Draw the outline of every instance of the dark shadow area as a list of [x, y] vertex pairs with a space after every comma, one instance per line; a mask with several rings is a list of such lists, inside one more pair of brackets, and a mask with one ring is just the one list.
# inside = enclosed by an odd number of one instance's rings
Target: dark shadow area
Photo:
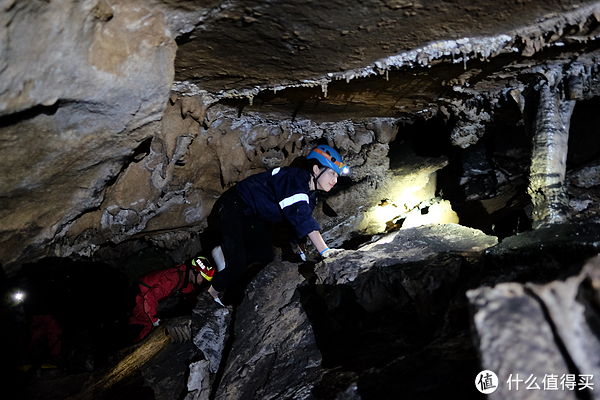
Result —
[[[17, 288], [25, 296], [21, 307], [3, 308], [3, 370], [10, 379], [15, 399], [39, 399], [50, 400], [66, 398], [79, 392], [91, 373], [109, 366], [114, 356], [130, 348], [132, 341], [130, 319], [135, 303], [136, 287], [139, 278], [153, 271], [174, 266], [173, 260], [163, 251], [153, 248], [147, 248], [130, 256], [118, 269], [102, 262], [53, 257], [24, 265], [17, 275], [5, 280], [3, 289]], [[131, 376], [111, 388], [102, 398], [154, 399], [153, 390], [142, 385], [144, 379], [140, 376]], [[164, 323], [172, 318], [191, 314], [194, 306], [178, 292], [158, 303], [157, 315]], [[179, 368], [185, 370], [188, 366], [181, 364]], [[199, 290], [207, 290], [200, 285]]]
[[567, 168], [570, 169], [576, 168], [581, 165], [594, 160], [600, 157], [600, 114], [598, 110], [600, 106], [600, 98], [595, 98], [590, 100], [578, 101], [575, 106], [571, 118], [570, 122], [567, 163]]
[[117, 382], [98, 397], [98, 400], [125, 400], [129, 399], [142, 400], [155, 400], [154, 390], [148, 386], [141, 371], [138, 371]]
[[531, 139], [523, 123], [519, 124], [521, 113], [513, 99], [500, 99], [500, 106], [495, 115], [494, 123], [486, 125], [486, 134], [476, 142], [463, 149], [456, 146], [445, 154], [448, 158], [448, 165], [437, 172], [437, 194], [450, 202], [462, 225], [481, 230], [487, 234], [496, 236], [501, 240], [505, 238], [531, 229], [530, 212], [530, 199], [527, 193], [529, 167], [531, 155]]
[[402, 163], [404, 151], [400, 151], [407, 143], [418, 157], [430, 157], [437, 158], [443, 156], [450, 157], [459, 150], [455, 147], [451, 145], [450, 136], [454, 123], [450, 121], [446, 121], [439, 117], [435, 117], [430, 119], [418, 118], [412, 123], [404, 123], [399, 127], [399, 131], [395, 140], [390, 143], [389, 158], [390, 156], [390, 169], [398, 168]]
[[32, 119], [40, 115], [54, 115], [60, 106], [60, 101], [57, 101], [56, 103], [50, 106], [38, 105], [28, 109], [19, 112], [4, 116], [0, 117], [0, 129], [16, 124], [16, 123]]
[[122, 274], [108, 264], [98, 262], [76, 261], [66, 258], [44, 258], [36, 263], [24, 264], [18, 275], [13, 278], [13, 286], [17, 286], [24, 291], [24, 307], [27, 315], [50, 315], [62, 326], [63, 353], [69, 354], [71, 365], [67, 365], [75, 370], [90, 369], [84, 363], [91, 354], [96, 361], [105, 360], [107, 352], [120, 348], [124, 330], [128, 323], [128, 315], [131, 302], [130, 287]]
[[301, 289], [302, 304], [311, 321], [318, 346], [323, 355], [322, 366], [329, 369], [339, 367], [343, 370], [359, 373], [369, 368], [384, 365], [399, 355], [409, 353], [426, 343], [425, 335], [420, 327], [415, 310], [409, 307], [399, 310], [391, 307], [372, 313], [367, 311], [359, 304], [353, 291], [344, 287], [317, 287], [313, 293], [308, 289]]
[[471, 338], [467, 335], [461, 335], [437, 346], [431, 346], [419, 352], [395, 360], [380, 370], [368, 370], [358, 380], [358, 391], [362, 399], [366, 400], [405, 399], [413, 400], [430, 399], [451, 399], [480, 400], [488, 397], [476, 390], [473, 379], [482, 369], [477, 360], [477, 354], [471, 345]]

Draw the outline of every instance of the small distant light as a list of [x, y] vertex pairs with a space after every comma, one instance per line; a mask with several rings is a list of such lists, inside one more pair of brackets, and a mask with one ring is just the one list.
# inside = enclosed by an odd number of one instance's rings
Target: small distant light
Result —
[[19, 301], [23, 299], [24, 295], [22, 294], [24, 293], [18, 292], [14, 295], [15, 300]]
[[346, 166], [345, 165], [342, 169], [342, 174], [344, 174], [344, 175], [349, 173], [349, 168]]

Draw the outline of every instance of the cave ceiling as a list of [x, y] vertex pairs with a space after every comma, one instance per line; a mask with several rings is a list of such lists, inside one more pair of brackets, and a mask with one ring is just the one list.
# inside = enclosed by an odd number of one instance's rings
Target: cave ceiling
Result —
[[177, 38], [178, 50], [175, 62], [175, 82], [184, 82], [222, 98], [241, 98], [263, 113], [278, 113], [323, 120], [374, 117], [397, 117], [405, 113], [423, 112], [456, 98], [469, 97], [456, 92], [468, 91], [487, 94], [512, 85], [511, 79], [528, 79], [524, 72], [551, 59], [564, 60], [595, 49], [594, 40], [598, 23], [591, 6], [594, 2], [536, 1], [388, 1], [281, 2], [239, 2], [223, 3], [202, 15], [200, 23]]

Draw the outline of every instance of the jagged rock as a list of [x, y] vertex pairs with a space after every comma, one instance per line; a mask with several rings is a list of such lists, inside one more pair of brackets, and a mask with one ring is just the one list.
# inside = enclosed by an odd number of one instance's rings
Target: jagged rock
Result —
[[367, 245], [355, 251], [348, 251], [333, 259], [324, 261], [314, 270], [323, 284], [336, 285], [347, 284], [354, 285], [362, 275], [373, 269], [383, 268], [409, 262], [420, 261], [441, 252], [451, 252], [459, 254], [466, 254], [479, 255], [487, 248], [497, 244], [497, 238], [485, 235], [480, 231], [453, 224], [431, 225], [399, 231], [386, 235], [375, 242]]
[[[418, 388], [414, 385], [416, 379], [410, 371], [435, 374], [434, 367], [444, 365], [451, 370], [461, 367], [468, 371], [474, 371], [476, 356], [465, 333], [460, 333], [467, 315], [464, 290], [477, 284], [485, 250], [498, 241], [478, 231], [452, 224], [404, 229], [354, 251], [345, 251], [336, 257], [326, 259], [315, 267], [317, 295], [305, 291], [304, 303], [309, 313], [326, 367], [340, 365], [343, 369], [363, 372], [354, 380], [363, 399], [397, 398], [399, 392], [408, 398], [419, 398], [424, 392], [432, 395], [450, 390], [441, 383], [425, 384], [425, 377]], [[465, 378], [460, 378], [460, 387], [466, 387]]]
[[[186, 392], [186, 378], [190, 372], [188, 365], [189, 361], [198, 357], [199, 353], [198, 349], [189, 341], [180, 343], [173, 343], [169, 342], [165, 347], [140, 369], [141, 376], [143, 380], [143, 386], [151, 388], [153, 392], [154, 399], [159, 400], [169, 400]], [[128, 393], [120, 387], [117, 393], [127, 398]], [[117, 399], [117, 394], [109, 394], [106, 399]]]
[[591, 163], [587, 166], [576, 171], [572, 171], [568, 174], [569, 176], [570, 183], [574, 186], [582, 188], [589, 188], [600, 185], [600, 166], [596, 161], [595, 163]]
[[185, 400], [209, 400], [211, 393], [211, 389], [210, 385], [212, 381], [210, 374], [210, 363], [206, 360], [202, 360], [190, 364], [189, 369], [189, 376], [187, 386], [188, 393], [185, 398]]
[[192, 317], [192, 327], [193, 343], [201, 350], [205, 357], [209, 362], [209, 369], [213, 374], [217, 372], [221, 362], [225, 343], [229, 335], [228, 330], [232, 309], [221, 306], [213, 300], [211, 296], [206, 291], [198, 296], [198, 302], [195, 307]]
[[285, 262], [274, 262], [261, 271], [249, 285], [243, 302], [236, 310], [233, 344], [226, 361], [226, 365], [215, 399], [253, 399], [262, 398], [309, 399], [311, 389], [322, 373], [320, 352], [317, 348], [310, 322], [302, 306], [297, 288], [305, 279], [298, 273], [297, 264]]
[[[507, 283], [470, 290], [467, 295], [472, 306], [473, 325], [477, 333], [477, 340], [483, 369], [490, 370], [497, 374], [499, 380], [498, 389], [488, 397], [497, 399], [512, 398], [578, 399], [577, 390], [584, 389], [591, 398], [600, 398], [593, 389], [585, 389], [580, 380], [583, 375], [598, 376], [598, 365], [600, 358], [600, 342], [595, 332], [600, 317], [597, 312], [600, 271], [600, 259], [596, 257], [584, 267], [580, 274], [563, 281], [556, 281], [543, 285]], [[526, 384], [543, 388], [554, 386], [556, 390], [523, 390]], [[568, 382], [568, 376], [574, 376], [575, 389], [569, 389]], [[524, 380], [517, 384], [518, 377]]]
[[598, 253], [600, 233], [600, 224], [591, 222], [589, 223], [576, 223], [553, 226], [533, 231], [529, 231], [506, 238], [502, 242], [486, 251], [486, 267], [491, 273], [480, 282], [481, 286], [490, 286], [503, 282], [531, 282], [541, 284], [550, 282], [557, 279], [565, 279], [572, 275], [577, 274], [585, 261]]

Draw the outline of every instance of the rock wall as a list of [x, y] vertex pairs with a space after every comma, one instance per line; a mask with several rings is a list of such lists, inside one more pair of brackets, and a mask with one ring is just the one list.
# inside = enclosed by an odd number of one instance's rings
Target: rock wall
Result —
[[167, 27], [164, 14], [148, 7], [141, 1], [115, 1], [109, 3], [103, 0], [75, 1], [64, 0], [55, 2], [4, 2], [0, 25], [1, 68], [0, 73], [0, 144], [2, 179], [0, 183], [2, 203], [0, 240], [4, 243], [0, 252], [0, 260], [5, 266], [18, 258], [23, 259], [37, 255], [55, 238], [62, 236], [70, 223], [83, 214], [99, 207], [103, 200], [105, 187], [118, 176], [125, 163], [143, 141], [157, 133], [173, 79], [176, 44]]
[[[102, 205], [73, 222], [62, 238], [52, 246], [52, 250], [62, 256], [94, 255], [106, 241], [116, 244], [138, 238], [145, 239], [159, 246], [172, 250], [197, 239], [197, 234], [207, 228], [207, 219], [216, 200], [229, 187], [249, 175], [279, 166], [289, 166], [297, 156], [307, 155], [317, 141], [326, 142], [340, 149], [345, 160], [351, 168], [351, 181], [330, 197], [329, 203], [341, 213], [333, 220], [316, 213], [326, 229], [347, 218], [356, 216], [355, 209], [376, 204], [375, 191], [385, 182], [393, 178], [388, 171], [388, 143], [395, 138], [397, 128], [393, 121], [385, 119], [373, 119], [359, 122], [347, 121], [320, 124], [307, 120], [298, 121], [265, 119], [255, 112], [241, 117], [236, 109], [219, 104], [210, 104], [201, 96], [179, 96], [173, 94], [164, 112], [159, 133], [142, 144], [132, 160], [106, 189]], [[349, 236], [356, 223], [337, 236], [341, 242]], [[180, 254], [175, 258], [186, 259], [199, 249], [193, 246], [189, 253]], [[99, 250], [98, 254], [110, 259], [113, 254]]]

